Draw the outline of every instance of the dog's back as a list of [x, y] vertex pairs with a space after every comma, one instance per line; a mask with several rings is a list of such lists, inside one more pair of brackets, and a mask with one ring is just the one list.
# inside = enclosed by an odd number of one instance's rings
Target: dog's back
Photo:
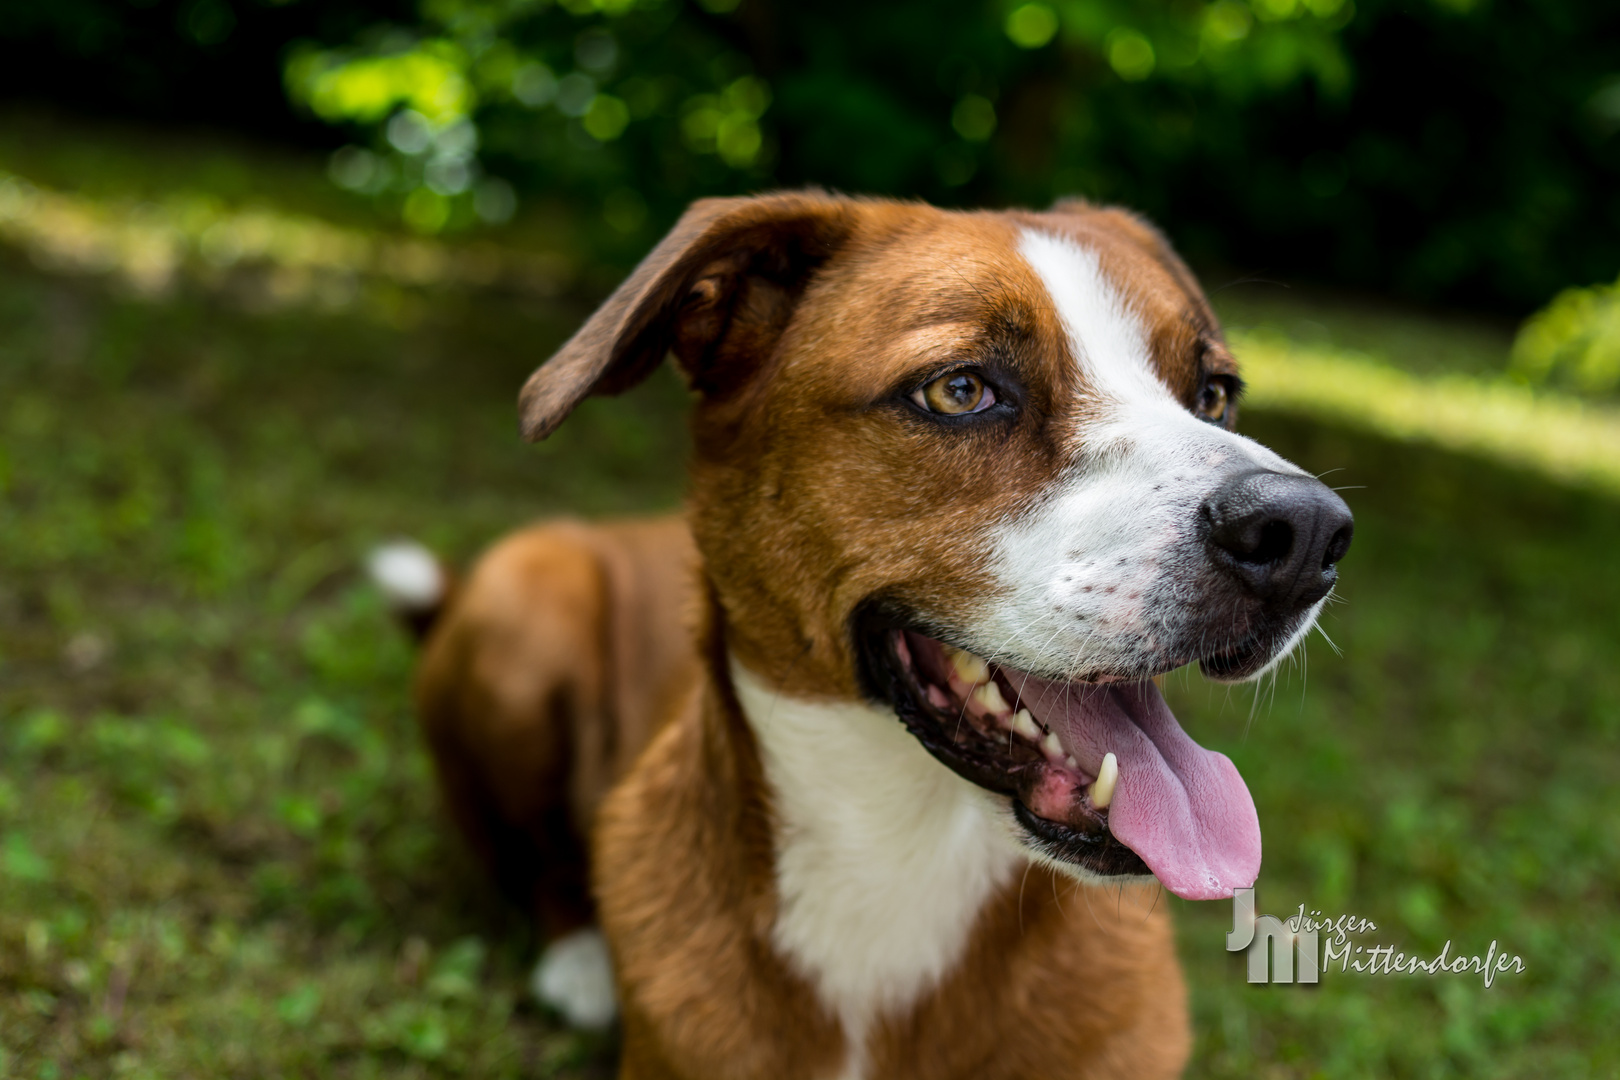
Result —
[[507, 536], [478, 561], [462, 583], [446, 591], [440, 609], [425, 628], [424, 648], [415, 688], [418, 710], [449, 809], [468, 840], [507, 891], [534, 912], [547, 938], [567, 933], [592, 922], [584, 844], [601, 798], [645, 746], [672, 699], [692, 685], [698, 671], [688, 617], [695, 585], [696, 556], [684, 518], [668, 517], [592, 524], [564, 520], [543, 523]]

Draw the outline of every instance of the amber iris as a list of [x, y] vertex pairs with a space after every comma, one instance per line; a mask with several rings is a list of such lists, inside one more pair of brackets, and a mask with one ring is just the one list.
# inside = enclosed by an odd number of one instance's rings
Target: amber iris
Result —
[[958, 415], [980, 411], [994, 403], [994, 394], [981, 377], [970, 371], [955, 371], [939, 377], [922, 387], [913, 398], [921, 405], [932, 412], [945, 415]]
[[1220, 423], [1225, 420], [1229, 407], [1229, 391], [1224, 381], [1219, 379], [1211, 379], [1204, 387], [1200, 395], [1197, 411], [1201, 417], [1212, 422]]

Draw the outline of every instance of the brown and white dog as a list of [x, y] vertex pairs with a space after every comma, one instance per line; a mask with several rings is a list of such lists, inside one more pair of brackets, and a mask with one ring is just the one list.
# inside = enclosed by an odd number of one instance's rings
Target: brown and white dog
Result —
[[1194, 661], [1220, 681], [1256, 677], [1294, 649], [1313, 625], [1351, 538], [1351, 515], [1336, 494], [1232, 427], [1240, 379], [1196, 281], [1156, 231], [1127, 212], [1074, 202], [1043, 212], [945, 212], [925, 205], [801, 193], [700, 202], [526, 387], [520, 400], [524, 436], [543, 439], [586, 395], [627, 389], [670, 355], [696, 392], [688, 548], [682, 522], [543, 526], [507, 541], [448, 595], [428, 566], [417, 606], [442, 611], [427, 639], [417, 694], [445, 787], [463, 825], [503, 878], [525, 890], [552, 934], [579, 931], [591, 913], [581, 881], [587, 859], [601, 935], [572, 933], [541, 962], [541, 988], [578, 1017], [601, 1019], [608, 954], [623, 1023], [622, 1075], [635, 1078], [1082, 1077], [1177, 1075], [1189, 1049], [1186, 1007], [1168, 919], [1151, 882], [1189, 899], [1223, 898], [1256, 880], [1262, 850], [1255, 806], [1230, 761], [1193, 743], [1166, 708], [1152, 678]]

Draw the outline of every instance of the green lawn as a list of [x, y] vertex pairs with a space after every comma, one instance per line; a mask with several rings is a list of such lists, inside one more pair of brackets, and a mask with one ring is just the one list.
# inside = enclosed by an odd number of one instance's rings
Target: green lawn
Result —
[[[440, 819], [406, 699], [412, 655], [354, 568], [369, 544], [403, 532], [461, 559], [530, 516], [672, 507], [681, 495], [684, 393], [667, 372], [623, 399], [589, 402], [552, 441], [533, 449], [515, 439], [515, 388], [584, 312], [571, 304], [405, 293], [413, 318], [374, 322], [364, 314], [246, 313], [201, 290], [146, 302], [88, 280], [46, 276], [12, 251], [0, 254], [0, 1076], [597, 1075], [611, 1067], [611, 1047], [563, 1031], [527, 1002], [523, 983], [535, 949], [520, 919], [491, 893]], [[1325, 627], [1343, 655], [1315, 639], [1308, 664], [1255, 691], [1176, 676], [1171, 699], [1194, 737], [1233, 755], [1257, 799], [1267, 845], [1259, 908], [1284, 915], [1299, 905], [1373, 919], [1376, 944], [1482, 953], [1494, 937], [1529, 966], [1486, 992], [1477, 977], [1326, 974], [1319, 989], [1246, 986], [1240, 960], [1222, 951], [1230, 906], [1175, 902], [1199, 1029], [1193, 1076], [1585, 1076], [1620, 1070], [1620, 616], [1620, 502], [1470, 459], [1252, 409], [1243, 428], [1348, 489], [1358, 535]], [[1382, 352], [1416, 370], [1492, 371], [1505, 330], [1242, 286], [1219, 297], [1231, 321]]]

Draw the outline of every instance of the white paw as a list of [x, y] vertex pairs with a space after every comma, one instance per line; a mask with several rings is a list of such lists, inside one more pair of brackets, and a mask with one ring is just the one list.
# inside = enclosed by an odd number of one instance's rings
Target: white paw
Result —
[[570, 933], [548, 945], [534, 971], [531, 982], [532, 992], [539, 1001], [557, 1011], [574, 1028], [602, 1031], [613, 1022], [618, 1011], [610, 957], [605, 939], [595, 928]]

